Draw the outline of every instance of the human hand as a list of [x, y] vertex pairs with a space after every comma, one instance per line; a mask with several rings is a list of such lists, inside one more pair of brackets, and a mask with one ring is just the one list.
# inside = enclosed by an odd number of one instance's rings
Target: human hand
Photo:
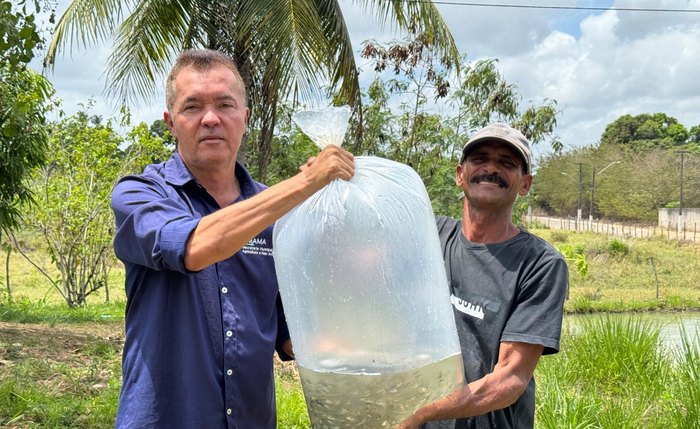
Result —
[[410, 417], [402, 422], [397, 426], [393, 429], [416, 429], [422, 422], [417, 420], [415, 414]]
[[306, 164], [300, 167], [300, 171], [306, 175], [307, 180], [318, 187], [319, 189], [335, 179], [350, 180], [354, 174], [354, 156], [349, 152], [341, 148], [334, 145], [328, 145], [315, 157], [309, 158]]
[[467, 408], [469, 399], [472, 395], [469, 385], [464, 384], [458, 387], [446, 396], [424, 405], [419, 408], [409, 417], [395, 427], [394, 429], [416, 429], [422, 424], [429, 421], [437, 420], [462, 418], [471, 415]]
[[295, 358], [295, 357], [292, 344], [291, 339], [287, 339], [283, 344], [282, 348], [285, 353], [289, 356], [293, 358]]

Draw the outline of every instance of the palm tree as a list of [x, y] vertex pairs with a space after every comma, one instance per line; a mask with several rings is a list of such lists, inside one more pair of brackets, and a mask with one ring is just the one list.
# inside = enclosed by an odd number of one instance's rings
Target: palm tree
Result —
[[[261, 181], [265, 179], [278, 106], [286, 99], [319, 99], [324, 88], [337, 104], [348, 104], [359, 111], [360, 93], [358, 74], [350, 38], [338, 0], [233, 0], [223, 1], [199, 0], [73, 0], [57, 24], [47, 55], [47, 64], [54, 66], [58, 50], [77, 45], [87, 46], [114, 37], [113, 50], [107, 65], [107, 94], [125, 103], [136, 102], [156, 92], [156, 83], [164, 78], [173, 58], [183, 49], [205, 47], [224, 51], [234, 58], [247, 84], [253, 121], [252, 128], [260, 131], [255, 144], [257, 176]], [[371, 15], [384, 22], [391, 18], [398, 29], [415, 27], [431, 36], [436, 50], [459, 65], [459, 53], [450, 32], [435, 5], [428, 1], [386, 0], [355, 0]]]

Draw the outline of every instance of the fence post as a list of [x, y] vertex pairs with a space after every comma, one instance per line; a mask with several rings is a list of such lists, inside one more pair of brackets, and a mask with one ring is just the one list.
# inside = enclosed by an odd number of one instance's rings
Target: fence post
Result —
[[656, 298], [658, 301], [659, 297], [659, 285], [657, 273], [655, 266], [654, 259], [653, 257], [650, 257], [649, 260], [652, 266], [653, 271], [655, 280]]

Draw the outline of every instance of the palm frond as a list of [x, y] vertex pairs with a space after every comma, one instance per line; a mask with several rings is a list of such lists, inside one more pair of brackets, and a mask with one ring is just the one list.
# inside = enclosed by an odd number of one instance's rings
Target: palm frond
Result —
[[59, 20], [55, 28], [46, 56], [46, 64], [53, 66], [59, 51], [68, 46], [71, 53], [74, 46], [84, 47], [107, 40], [112, 34], [115, 23], [121, 19], [123, 11], [133, 6], [133, 0], [73, 0], [66, 11]]
[[337, 1], [315, 0], [320, 15], [324, 18], [324, 33], [330, 44], [332, 51], [330, 56], [333, 67], [331, 78], [331, 85], [338, 88], [338, 99], [352, 106], [360, 104], [360, 97], [359, 76], [349, 32], [340, 7]]
[[135, 103], [154, 94], [156, 90], [156, 82], [164, 78], [173, 60], [184, 47], [203, 46], [206, 42], [206, 20], [201, 16], [207, 12], [207, 2], [187, 0], [181, 1], [155, 0], [139, 1], [131, 14], [117, 29], [113, 52], [108, 61], [107, 81], [112, 84], [106, 90], [107, 95], [117, 98], [122, 101]]
[[247, 44], [253, 65], [263, 71], [267, 82], [274, 82], [284, 97], [297, 91], [305, 98], [318, 99], [320, 86], [328, 82], [329, 73], [327, 63], [329, 49], [329, 43], [323, 31], [322, 19], [311, 0], [242, 0], [238, 24], [238, 37], [254, 38]]

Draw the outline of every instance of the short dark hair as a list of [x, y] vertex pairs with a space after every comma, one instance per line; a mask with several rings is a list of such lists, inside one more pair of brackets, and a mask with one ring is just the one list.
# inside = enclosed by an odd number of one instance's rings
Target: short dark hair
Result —
[[219, 51], [208, 49], [191, 49], [182, 52], [178, 57], [166, 80], [166, 107], [171, 114], [176, 96], [175, 80], [180, 72], [187, 67], [191, 67], [197, 70], [208, 70], [218, 66], [224, 66], [233, 72], [239, 83], [244, 102], [247, 104], [247, 95], [245, 85], [238, 69], [234, 61], [227, 55]]

